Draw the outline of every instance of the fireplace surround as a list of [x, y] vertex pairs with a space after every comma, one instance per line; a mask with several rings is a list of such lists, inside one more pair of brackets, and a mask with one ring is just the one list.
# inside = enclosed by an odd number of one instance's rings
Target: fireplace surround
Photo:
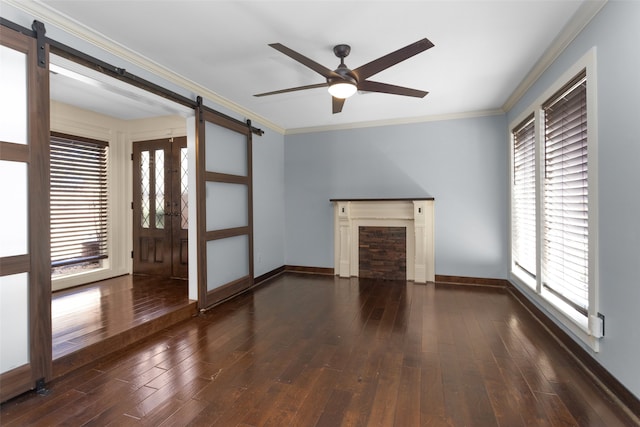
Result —
[[334, 274], [344, 277], [359, 277], [359, 227], [404, 227], [406, 231], [406, 278], [411, 281], [422, 283], [435, 281], [434, 232], [434, 198], [427, 198], [341, 199], [330, 199], [334, 206]]

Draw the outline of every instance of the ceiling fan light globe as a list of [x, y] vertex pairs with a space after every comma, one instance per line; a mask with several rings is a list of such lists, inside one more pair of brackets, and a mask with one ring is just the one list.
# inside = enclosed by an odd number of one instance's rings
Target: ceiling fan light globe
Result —
[[331, 84], [328, 88], [329, 93], [335, 98], [344, 99], [351, 97], [352, 95], [356, 93], [357, 89], [356, 85], [348, 82], [341, 82], [337, 83]]

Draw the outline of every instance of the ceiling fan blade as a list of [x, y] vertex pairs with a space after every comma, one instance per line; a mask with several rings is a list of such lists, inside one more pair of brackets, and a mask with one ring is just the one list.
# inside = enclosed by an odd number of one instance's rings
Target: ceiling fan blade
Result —
[[434, 44], [426, 38], [404, 47], [359, 67], [352, 71], [358, 76], [358, 80], [361, 81], [413, 56], [426, 50], [434, 46]]
[[254, 94], [253, 96], [258, 97], [285, 93], [303, 90], [318, 88], [323, 87], [327, 87], [329, 83], [321, 83], [319, 84], [307, 85], [285, 89], [258, 94]]
[[364, 80], [366, 81], [361, 81], [358, 85], [358, 90], [366, 91], [371, 92], [377, 92], [384, 93], [407, 96], [422, 98], [428, 94], [428, 92], [420, 90], [399, 86], [383, 83], [372, 81]]
[[340, 98], [332, 97], [332, 110], [333, 114], [340, 113], [342, 110], [345, 100], [344, 98]]
[[311, 69], [315, 71], [326, 78], [335, 77], [341, 78], [340, 76], [332, 70], [291, 49], [279, 43], [273, 43], [268, 45], [293, 59]]

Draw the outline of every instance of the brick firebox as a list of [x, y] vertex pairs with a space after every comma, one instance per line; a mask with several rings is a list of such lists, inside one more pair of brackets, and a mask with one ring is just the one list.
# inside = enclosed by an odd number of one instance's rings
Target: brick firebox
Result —
[[406, 280], [406, 227], [389, 227], [359, 226], [359, 277], [364, 278], [391, 280]]

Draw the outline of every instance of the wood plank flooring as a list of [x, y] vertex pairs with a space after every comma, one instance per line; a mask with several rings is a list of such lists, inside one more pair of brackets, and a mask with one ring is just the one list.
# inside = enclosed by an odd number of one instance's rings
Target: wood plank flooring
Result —
[[197, 312], [196, 302], [188, 299], [187, 281], [175, 279], [166, 279], [148, 276], [126, 275], [102, 281], [89, 285], [54, 293], [52, 301], [53, 378], [55, 379], [110, 353], [124, 348], [181, 321], [195, 316]]
[[420, 284], [286, 273], [193, 319], [181, 323], [51, 382], [46, 397], [28, 393], [1, 405], [0, 422], [3, 426], [45, 425], [252, 426], [628, 426], [639, 425], [609, 398], [574, 362], [507, 291], [467, 286]]
[[109, 338], [189, 304], [187, 280], [165, 279], [148, 276], [125, 275], [84, 286], [56, 292], [52, 295], [52, 335], [54, 360], [73, 352]]

